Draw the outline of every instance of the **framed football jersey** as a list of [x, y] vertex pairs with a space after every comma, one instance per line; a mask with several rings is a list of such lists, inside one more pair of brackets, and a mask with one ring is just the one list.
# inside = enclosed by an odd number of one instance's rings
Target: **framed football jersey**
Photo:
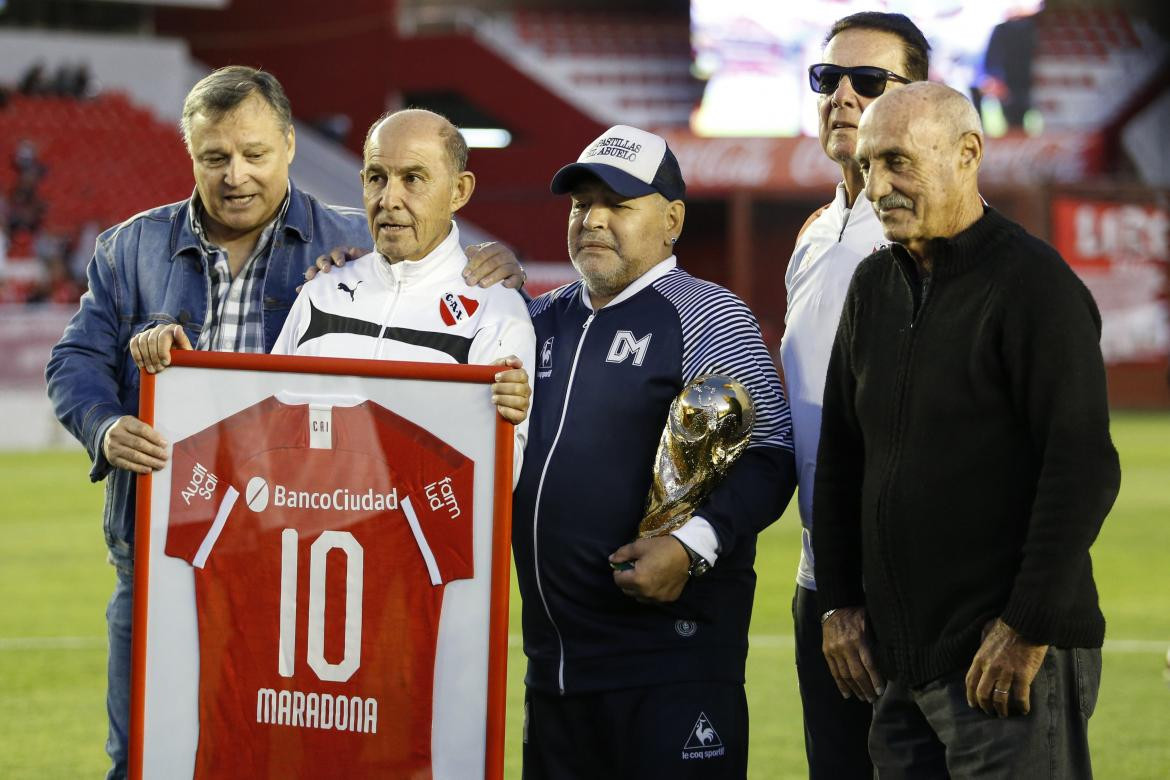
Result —
[[487, 367], [181, 351], [173, 354], [173, 366], [160, 375], [143, 375], [141, 414], [172, 446], [167, 468], [138, 480], [130, 771], [136, 778], [498, 778], [502, 776], [513, 432], [492, 405], [488, 386], [498, 368]]

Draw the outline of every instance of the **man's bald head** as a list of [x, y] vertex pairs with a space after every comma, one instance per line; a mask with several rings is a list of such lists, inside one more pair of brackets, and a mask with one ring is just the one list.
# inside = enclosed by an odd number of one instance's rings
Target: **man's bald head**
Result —
[[434, 250], [450, 232], [453, 214], [466, 204], [474, 189], [475, 176], [466, 169], [466, 147], [459, 132], [445, 117], [426, 110], [407, 110], [392, 113], [374, 123], [366, 137], [362, 173], [363, 199], [376, 249], [389, 263], [420, 260]]
[[452, 173], [460, 173], [466, 170], [469, 154], [467, 145], [461, 133], [455, 125], [443, 115], [424, 109], [405, 109], [385, 113], [371, 125], [366, 135], [363, 147], [364, 154], [373, 136], [386, 125], [398, 129], [417, 129], [423, 132], [434, 132], [443, 144], [448, 157]]
[[889, 113], [894, 120], [906, 123], [929, 123], [940, 133], [959, 136], [969, 133], [974, 133], [982, 137], [982, 128], [979, 116], [971, 101], [961, 93], [946, 85], [935, 82], [915, 82], [899, 89], [889, 91], [873, 103], [870, 111], [863, 115], [861, 125], [881, 120], [883, 114]]
[[944, 85], [930, 82], [917, 82], [886, 93], [872, 103], [859, 124], [856, 158], [866, 180], [866, 196], [874, 203], [888, 239], [901, 243], [918, 256], [926, 255], [930, 240], [954, 236], [982, 215], [982, 202], [978, 193], [977, 172], [983, 155], [983, 136], [978, 114], [966, 96]]

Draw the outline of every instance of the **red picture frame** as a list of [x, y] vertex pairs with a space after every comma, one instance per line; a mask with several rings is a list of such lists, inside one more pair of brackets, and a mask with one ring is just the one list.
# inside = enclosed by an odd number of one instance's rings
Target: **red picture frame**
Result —
[[[495, 414], [491, 548], [490, 601], [488, 628], [487, 686], [485, 724], [484, 779], [501, 780], [503, 776], [507, 669], [511, 522], [513, 472], [514, 426]], [[492, 383], [499, 367], [439, 364], [410, 362], [193, 351], [172, 352], [172, 368], [183, 367], [288, 374], [306, 374], [484, 384]], [[130, 778], [143, 778], [142, 760], [144, 743], [145, 684], [150, 596], [150, 574], [152, 474], [137, 477], [135, 551], [135, 582], [133, 618], [130, 746], [128, 768]], [[155, 425], [156, 375], [142, 373], [140, 393], [140, 419], [150, 425]]]

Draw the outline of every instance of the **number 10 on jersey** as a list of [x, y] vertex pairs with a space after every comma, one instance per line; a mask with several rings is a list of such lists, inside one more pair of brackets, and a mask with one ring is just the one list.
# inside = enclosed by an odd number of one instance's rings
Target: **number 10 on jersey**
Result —
[[[308, 640], [307, 655], [308, 663], [321, 681], [345, 682], [357, 671], [361, 661], [362, 605], [364, 574], [364, 550], [352, 533], [341, 531], [325, 531], [311, 544], [309, 559]], [[281, 563], [278, 656], [278, 668], [280, 676], [291, 677], [295, 674], [296, 632], [298, 601], [298, 557], [299, 535], [295, 529], [285, 528], [281, 535]], [[326, 596], [326, 576], [328, 553], [335, 549], [342, 551], [346, 558], [346, 578], [344, 622], [344, 652], [340, 663], [331, 663], [324, 657]]]

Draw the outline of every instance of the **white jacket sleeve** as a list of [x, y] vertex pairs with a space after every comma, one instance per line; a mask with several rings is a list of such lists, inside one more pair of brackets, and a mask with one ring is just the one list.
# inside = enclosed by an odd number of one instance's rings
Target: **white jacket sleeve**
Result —
[[[492, 294], [488, 300], [489, 311], [485, 313], [484, 324], [474, 337], [469, 356], [469, 364], [489, 364], [498, 359], [514, 355], [520, 359], [525, 370], [529, 372], [529, 387], [533, 386], [531, 374], [535, 360], [535, 333], [523, 298], [515, 291], [498, 286], [491, 288]], [[527, 417], [524, 421], [513, 428], [515, 437], [513, 486], [518, 479], [523, 460], [523, 451], [526, 444], [529, 421]]]

